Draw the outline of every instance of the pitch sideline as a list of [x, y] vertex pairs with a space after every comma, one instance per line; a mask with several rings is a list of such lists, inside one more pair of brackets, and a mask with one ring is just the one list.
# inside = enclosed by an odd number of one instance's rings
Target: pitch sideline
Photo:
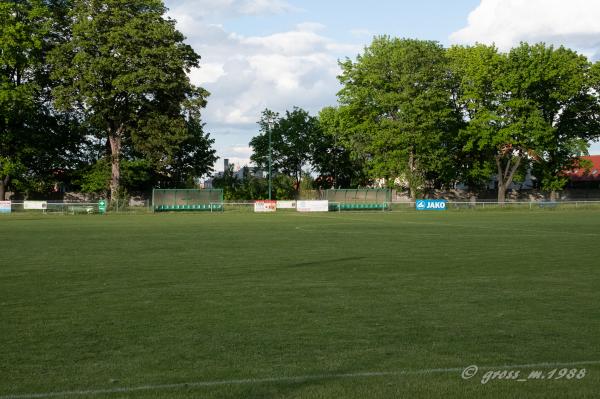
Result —
[[[463, 371], [466, 367], [455, 367], [451, 368], [435, 368], [415, 370], [407, 370], [384, 372], [365, 372], [334, 374], [329, 374], [266, 378], [258, 379], [246, 379], [211, 381], [205, 381], [171, 384], [145, 385], [134, 387], [128, 387], [55, 392], [21, 394], [1, 395], [0, 399], [43, 399], [57, 397], [80, 396], [90, 396], [104, 394], [127, 393], [139, 391], [164, 390], [174, 390], [184, 388], [195, 388], [234, 385], [250, 385], [270, 383], [282, 383], [289, 382], [293, 383], [332, 379], [351, 379], [377, 377], [412, 375], [420, 375], [457, 372]], [[494, 366], [481, 366], [478, 370], [513, 369], [532, 368], [536, 367], [541, 368], [561, 367], [591, 365], [600, 365], [600, 360], [590, 360], [590, 361], [542, 363]]]

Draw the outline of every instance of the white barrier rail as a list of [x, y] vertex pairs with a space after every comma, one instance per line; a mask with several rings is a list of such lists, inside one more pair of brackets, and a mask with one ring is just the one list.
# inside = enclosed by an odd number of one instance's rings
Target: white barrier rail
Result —
[[[508, 201], [504, 202], [492, 201], [451, 201], [447, 202], [447, 209], [470, 209], [479, 208], [483, 209], [490, 208], [505, 208], [516, 207], [533, 209], [536, 208], [546, 208], [569, 207], [575, 208], [594, 207], [600, 207], [600, 200], [565, 200], [561, 201]], [[398, 201], [391, 203], [392, 209], [400, 207], [407, 209], [410, 208], [414, 209], [417, 203], [413, 201]]]
[[[507, 201], [502, 203], [497, 201], [447, 201], [447, 210], [506, 209], [552, 209], [556, 208], [567, 209], [600, 209], [600, 200], [566, 200], [561, 201]], [[46, 209], [25, 209], [25, 201], [11, 201], [11, 207], [12, 213], [20, 213], [77, 214], [96, 214], [100, 212], [98, 202], [53, 202], [47, 201]], [[211, 204], [220, 205], [213, 210], [211, 205], [211, 212], [254, 212], [254, 201], [225, 201]], [[415, 210], [417, 204], [413, 201], [395, 201], [397, 202], [386, 203], [383, 209], [372, 209], [372, 210], [395, 211], [410, 211]], [[123, 209], [107, 209], [108, 212], [125, 213], [149, 213], [149, 209], [145, 207], [130, 207]], [[341, 208], [339, 203], [330, 202], [330, 211], [353, 211], [351, 208]], [[358, 207], [355, 211], [362, 212], [366, 209]], [[296, 211], [295, 207], [281, 211]]]
[[11, 209], [12, 213], [21, 213], [25, 212], [34, 213], [42, 213], [79, 214], [96, 214], [100, 212], [98, 202], [59, 202], [39, 201], [44, 203], [42, 208], [35, 208], [27, 207], [27, 201], [11, 201]]

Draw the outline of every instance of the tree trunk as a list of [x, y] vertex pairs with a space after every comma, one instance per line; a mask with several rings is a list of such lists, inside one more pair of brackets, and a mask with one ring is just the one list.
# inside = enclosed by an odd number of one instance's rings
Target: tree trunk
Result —
[[119, 193], [120, 183], [120, 158], [122, 135], [123, 128], [121, 127], [113, 133], [109, 133], [109, 140], [111, 151], [111, 175], [110, 188], [111, 202], [117, 201]]
[[550, 198], [549, 198], [551, 202], [555, 202], [557, 198], [557, 192], [556, 190], [552, 190], [550, 193]]
[[502, 205], [505, 203], [506, 192], [506, 188], [502, 183], [500, 180], [498, 183], [498, 203]]
[[409, 174], [408, 181], [409, 189], [411, 200], [412, 201], [416, 201], [417, 192], [415, 187], [414, 186], [414, 177], [415, 167], [414, 154], [412, 148], [409, 155], [408, 166]]
[[506, 193], [513, 180], [515, 174], [520, 166], [521, 160], [520, 156], [515, 157], [516, 161], [511, 166], [512, 158], [509, 159], [504, 167], [502, 165], [502, 156], [496, 156], [496, 160], [498, 175], [497, 179], [498, 181], [498, 204], [504, 204], [506, 197]]
[[4, 201], [5, 199], [7, 188], [9, 177], [10, 176], [6, 176], [4, 179], [0, 179], [0, 201]]

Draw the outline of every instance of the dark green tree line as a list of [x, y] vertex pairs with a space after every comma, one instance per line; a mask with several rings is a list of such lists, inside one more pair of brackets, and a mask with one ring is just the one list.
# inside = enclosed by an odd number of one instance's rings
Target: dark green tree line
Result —
[[345, 142], [351, 150], [366, 161], [371, 178], [384, 178], [390, 181], [400, 178], [404, 180], [414, 199], [428, 181], [436, 180], [442, 184], [449, 184], [453, 179], [452, 157], [456, 150], [456, 134], [461, 123], [458, 112], [452, 101], [448, 62], [444, 48], [436, 42], [392, 38], [385, 36], [375, 39], [355, 61], [348, 59], [341, 63], [342, 73], [339, 79], [343, 86], [339, 96], [342, 112], [348, 118]]
[[[187, 73], [199, 64], [199, 57], [175, 28], [175, 22], [165, 17], [166, 10], [161, 0], [109, 1], [81, 0], [26, 0], [0, 3], [0, 198], [4, 198], [6, 190], [47, 193], [55, 182], [62, 181], [85, 191], [104, 192], [109, 188], [112, 196], [116, 196], [124, 182], [127, 189], [156, 186], [172, 187], [193, 184], [193, 178], [210, 173], [215, 160], [214, 142], [204, 130], [200, 115], [209, 93], [190, 84]], [[126, 178], [121, 181], [122, 162]]]
[[[271, 136], [272, 173], [279, 185], [278, 190], [287, 197], [296, 197], [299, 193], [302, 181], [314, 174], [317, 179], [310, 179], [313, 188], [347, 187], [365, 183], [364, 168], [359, 160], [351, 156], [351, 152], [344, 147], [344, 128], [343, 121], [335, 108], [326, 108], [316, 117], [310, 115], [306, 110], [296, 107], [291, 111], [287, 110], [284, 116], [267, 109], [263, 113], [259, 122], [260, 132], [249, 142], [254, 151], [250, 159], [261, 169], [268, 172], [269, 152], [269, 132]], [[293, 194], [287, 193], [283, 186], [287, 181]]]
[[567, 181], [564, 172], [575, 166], [581, 156], [587, 154], [590, 141], [600, 137], [600, 119], [598, 81], [598, 66], [571, 50], [539, 44], [531, 45], [524, 43], [507, 53], [500, 53], [493, 45], [456, 46], [446, 50], [434, 42], [391, 38], [384, 36], [375, 39], [356, 60], [348, 59], [341, 63], [342, 73], [339, 79], [343, 86], [339, 94], [340, 106], [336, 113], [343, 119], [342, 142], [355, 158], [363, 160], [368, 174], [373, 178], [384, 178], [390, 181], [399, 180], [408, 187], [413, 198], [427, 186], [443, 188], [461, 182], [475, 188], [485, 186], [495, 177], [498, 185], [498, 200], [502, 203], [512, 182], [523, 177], [528, 170], [533, 172], [543, 190], [553, 198], [556, 191], [562, 189]]
[[111, 198], [117, 198], [121, 183], [121, 159], [127, 154], [138, 154], [151, 162], [156, 172], [172, 177], [176, 168], [175, 181], [181, 180], [182, 166], [193, 172], [210, 170], [210, 166], [199, 167], [198, 163], [214, 160], [214, 153], [206, 153], [207, 148], [201, 149], [199, 154], [193, 154], [196, 149], [187, 148], [207, 139], [201, 131], [200, 112], [208, 95], [206, 91], [191, 84], [187, 75], [192, 67], [198, 67], [199, 57], [189, 45], [185, 45], [183, 35], [175, 29], [175, 22], [164, 16], [166, 10], [161, 0], [111, 1], [77, 0], [71, 15], [73, 21], [71, 38], [52, 53], [53, 78], [60, 83], [54, 92], [58, 108], [77, 113], [95, 127], [106, 141], [110, 150], [111, 175], [110, 184]]
[[271, 138], [272, 166], [273, 174], [284, 174], [294, 179], [294, 187], [298, 191], [302, 175], [303, 169], [309, 167], [311, 159], [311, 146], [318, 131], [317, 119], [301, 108], [295, 108], [291, 111], [286, 111], [285, 116], [281, 117], [276, 113], [269, 110], [265, 110], [259, 123], [261, 133], [249, 142], [254, 151], [251, 159], [260, 168], [268, 171], [269, 155], [269, 134]]
[[68, 114], [56, 112], [52, 104], [52, 92], [54, 84], [49, 75], [50, 71], [47, 56], [55, 48], [68, 39], [65, 15], [68, 9], [68, 2], [34, 0], [30, 1], [13, 1], [0, 3], [0, 200], [4, 199], [8, 188], [24, 191], [49, 191], [52, 182], [78, 161], [82, 139], [82, 133], [76, 120]]

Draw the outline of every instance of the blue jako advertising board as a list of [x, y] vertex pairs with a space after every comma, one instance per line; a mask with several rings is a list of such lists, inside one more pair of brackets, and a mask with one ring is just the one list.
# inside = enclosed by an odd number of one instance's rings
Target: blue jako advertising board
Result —
[[447, 209], [447, 205], [448, 201], [444, 200], [417, 200], [415, 204], [417, 211], [443, 211]]

